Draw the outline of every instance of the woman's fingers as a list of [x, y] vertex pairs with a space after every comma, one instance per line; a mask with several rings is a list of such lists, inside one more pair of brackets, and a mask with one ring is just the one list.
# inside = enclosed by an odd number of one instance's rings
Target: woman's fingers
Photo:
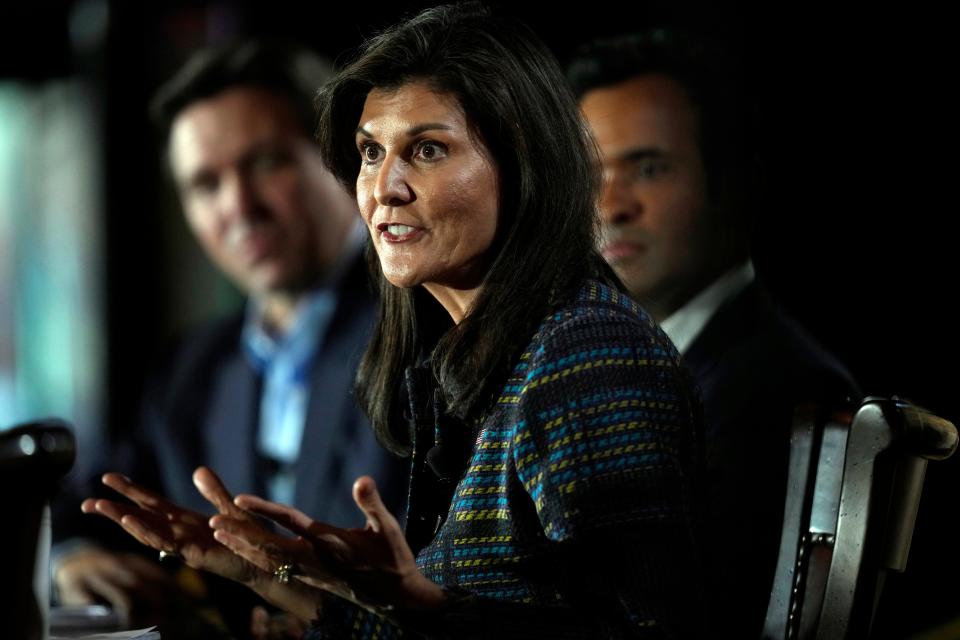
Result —
[[152, 518], [151, 514], [143, 512], [138, 513], [131, 510], [119, 510], [120, 519], [116, 520], [126, 531], [140, 542], [155, 549], [174, 553], [178, 552], [178, 542], [173, 532], [167, 523], [158, 518]]
[[134, 506], [105, 499], [92, 499], [84, 502], [81, 508], [92, 507], [87, 513], [96, 513], [104, 516], [123, 526], [122, 519], [129, 516], [138, 519], [144, 526], [169, 532], [172, 527], [179, 522], [185, 522], [188, 526], [196, 524], [197, 517], [187, 519], [181, 518], [171, 518], [167, 514], [154, 512]]
[[160, 551], [165, 551], [169, 553], [179, 553], [176, 542], [166, 531], [162, 533], [155, 528], [148, 525], [134, 515], [124, 515], [119, 522], [124, 529], [141, 543]]
[[301, 538], [287, 538], [276, 534], [247, 519], [240, 519], [222, 515], [216, 515], [211, 518], [209, 524], [215, 531], [215, 538], [217, 533], [224, 533], [239, 541], [243, 545], [260, 550], [267, 555], [275, 558], [278, 564], [293, 562], [292, 554], [298, 554], [309, 549], [309, 543]]
[[104, 499], [88, 499], [80, 506], [85, 513], [94, 513], [102, 515], [119, 524], [124, 516], [132, 513], [134, 508]]
[[245, 513], [233, 503], [232, 497], [218, 476], [208, 467], [202, 466], [196, 469], [193, 475], [193, 482], [203, 497], [216, 507], [220, 513], [240, 518], [246, 517]]
[[244, 560], [251, 565], [268, 574], [274, 574], [282, 565], [289, 564], [299, 567], [297, 550], [283, 550], [275, 544], [257, 545], [251, 544], [244, 536], [222, 529], [216, 529], [213, 535], [215, 540], [234, 554]]
[[368, 476], [363, 476], [354, 483], [354, 499], [367, 518], [367, 531], [377, 534], [379, 538], [379, 542], [372, 557], [377, 557], [379, 562], [384, 562], [395, 567], [415, 568], [414, 556], [406, 540], [404, 533], [397, 520], [384, 504], [376, 488], [375, 482]]
[[315, 550], [342, 564], [353, 556], [350, 547], [343, 538], [350, 533], [343, 529], [312, 520], [309, 516], [291, 507], [271, 502], [257, 496], [242, 494], [235, 497], [235, 502], [241, 509], [268, 518], [300, 536], [313, 545]]
[[399, 530], [398, 522], [385, 506], [376, 488], [374, 480], [368, 476], [362, 476], [355, 481], [353, 488], [353, 496], [356, 503], [367, 518], [368, 527], [377, 533], [384, 533], [386, 529], [390, 530], [394, 529]]
[[185, 531], [196, 531], [195, 524], [187, 523], [187, 528], [178, 533], [179, 525], [164, 514], [151, 512], [137, 507], [123, 504], [104, 499], [89, 499], [84, 501], [82, 508], [86, 513], [95, 513], [105, 516], [119, 525], [142, 544], [149, 546], [155, 549], [170, 552], [179, 552], [182, 544], [191, 540], [178, 540], [178, 536], [182, 537]]
[[217, 531], [221, 530], [239, 536], [252, 545], [264, 544], [278, 537], [273, 533], [245, 518], [238, 518], [222, 514], [213, 516], [209, 520], [209, 526]]
[[285, 547], [293, 540], [287, 540], [270, 532], [249, 520], [217, 515], [210, 519], [209, 524], [214, 530], [214, 539], [266, 571], [274, 571], [279, 565], [292, 562]]
[[86, 499], [81, 506], [84, 513], [101, 515], [106, 517], [119, 525], [139, 542], [154, 549], [172, 552], [176, 551], [175, 544], [169, 525], [163, 518], [139, 508], [120, 504], [106, 499]]
[[274, 561], [269, 555], [265, 553], [257, 547], [249, 544], [243, 537], [221, 529], [214, 530], [213, 538], [219, 543], [254, 566], [266, 572], [271, 573], [277, 569], [283, 562]]
[[240, 520], [224, 516], [215, 516], [209, 521], [214, 530], [214, 538], [235, 553], [264, 571], [272, 573], [283, 565], [290, 564], [311, 575], [326, 575], [326, 571], [319, 564], [314, 556], [311, 544], [302, 538], [289, 539], [272, 533], [247, 520]]
[[[250, 585], [261, 578], [254, 567], [216, 542], [206, 516], [184, 509], [133, 483], [120, 474], [107, 474], [103, 479], [104, 483], [136, 503], [132, 504], [102, 499], [87, 499], [82, 505], [83, 512], [100, 514], [114, 521], [140, 543], [161, 551], [180, 554], [187, 565]], [[250, 517], [232, 504], [230, 495], [216, 476], [207, 469], [199, 469], [194, 480], [213, 503], [231, 512], [230, 518], [252, 525]]]
[[143, 508], [158, 511], [167, 511], [180, 510], [157, 494], [134, 483], [129, 478], [117, 473], [106, 473], [102, 478], [103, 484], [131, 500]]
[[335, 533], [340, 529], [317, 522], [302, 512], [292, 507], [275, 503], [254, 495], [242, 494], [235, 497], [234, 502], [238, 508], [267, 518], [279, 524], [289, 530], [299, 535], [308, 536], [318, 535], [322, 533]]

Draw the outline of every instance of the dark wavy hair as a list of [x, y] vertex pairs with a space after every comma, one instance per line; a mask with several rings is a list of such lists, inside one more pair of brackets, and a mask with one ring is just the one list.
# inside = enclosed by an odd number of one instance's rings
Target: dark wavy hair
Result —
[[477, 3], [430, 8], [369, 40], [354, 59], [318, 95], [319, 128], [317, 137], [327, 167], [353, 193], [361, 161], [353, 138], [367, 94], [373, 89], [395, 89], [412, 82], [424, 82], [436, 92], [454, 96], [465, 113], [472, 133], [489, 149], [500, 171], [500, 219], [492, 253], [494, 257], [469, 314], [457, 326], [423, 288], [400, 289], [386, 282], [372, 247], [368, 244], [368, 258], [381, 295], [379, 321], [357, 374], [357, 395], [383, 443], [396, 452], [409, 451], [409, 433], [402, 429], [399, 386], [407, 366], [428, 355], [448, 413], [469, 424], [480, 419], [545, 314], [575, 289], [585, 276], [609, 277], [594, 247], [597, 220], [598, 160], [575, 101], [552, 54], [533, 32], [519, 22], [494, 15]]

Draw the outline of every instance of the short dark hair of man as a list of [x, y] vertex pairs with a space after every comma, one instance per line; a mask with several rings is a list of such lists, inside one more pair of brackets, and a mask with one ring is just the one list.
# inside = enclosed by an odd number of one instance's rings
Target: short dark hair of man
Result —
[[196, 101], [211, 97], [233, 87], [248, 87], [264, 89], [288, 98], [305, 132], [312, 135], [316, 122], [314, 100], [316, 93], [333, 75], [332, 64], [306, 48], [276, 40], [247, 40], [201, 50], [192, 56], [175, 75], [158, 89], [150, 107], [150, 113], [165, 141], [178, 114], [185, 108]]
[[729, 227], [742, 233], [744, 240], [748, 240], [753, 218], [750, 199], [755, 157], [749, 124], [748, 97], [745, 91], [743, 70], [732, 50], [713, 39], [687, 31], [662, 29], [653, 29], [648, 31], [593, 40], [576, 50], [567, 67], [567, 78], [578, 101], [591, 90], [616, 84], [640, 76], [657, 74], [671, 78], [684, 89], [695, 109], [698, 119], [698, 141], [706, 176], [710, 205], [721, 213]]

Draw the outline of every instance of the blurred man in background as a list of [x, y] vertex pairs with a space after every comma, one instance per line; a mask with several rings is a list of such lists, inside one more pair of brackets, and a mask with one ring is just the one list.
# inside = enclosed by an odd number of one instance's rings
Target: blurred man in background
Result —
[[738, 637], [760, 636], [777, 557], [786, 485], [790, 426], [794, 408], [803, 402], [842, 403], [848, 397], [858, 397], [856, 386], [843, 366], [778, 307], [756, 277], [750, 257], [750, 145], [738, 74], [721, 53], [678, 33], [653, 32], [596, 41], [584, 46], [571, 62], [568, 75], [602, 156], [604, 183], [600, 207], [603, 227], [601, 251], [633, 296], [644, 305], [671, 338], [701, 386], [705, 411], [707, 530], [700, 542], [705, 556], [712, 609], [712, 629]]
[[[324, 168], [312, 140], [314, 94], [330, 75], [326, 63], [304, 50], [275, 43], [251, 42], [198, 53], [157, 93], [152, 112], [164, 133], [170, 169], [190, 229], [212, 262], [249, 297], [244, 309], [196, 330], [172, 354], [147, 396], [142, 424], [109, 463], [109, 469], [123, 469], [136, 481], [155, 487], [176, 502], [206, 514], [211, 508], [191, 484], [192, 471], [201, 464], [214, 468], [231, 491], [263, 494], [326, 521], [346, 526], [364, 524], [351, 498], [351, 486], [359, 475], [372, 474], [395, 512], [400, 512], [406, 487], [407, 466], [380, 447], [351, 395], [356, 363], [368, 337], [376, 302], [367, 281], [362, 251], [365, 233], [352, 198]], [[55, 581], [62, 604], [83, 604], [104, 600], [124, 611], [153, 610], [164, 600], [170, 580], [151, 558], [117, 552], [66, 516], [55, 522]], [[235, 618], [234, 628], [244, 629], [250, 613], [237, 605], [224, 613]]]

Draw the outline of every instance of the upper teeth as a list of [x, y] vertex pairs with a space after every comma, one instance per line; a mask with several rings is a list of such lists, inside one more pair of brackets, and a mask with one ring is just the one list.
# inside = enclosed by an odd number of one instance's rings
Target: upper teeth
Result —
[[391, 224], [387, 226], [387, 232], [393, 235], [399, 236], [404, 235], [414, 230], [414, 227], [400, 224]]

